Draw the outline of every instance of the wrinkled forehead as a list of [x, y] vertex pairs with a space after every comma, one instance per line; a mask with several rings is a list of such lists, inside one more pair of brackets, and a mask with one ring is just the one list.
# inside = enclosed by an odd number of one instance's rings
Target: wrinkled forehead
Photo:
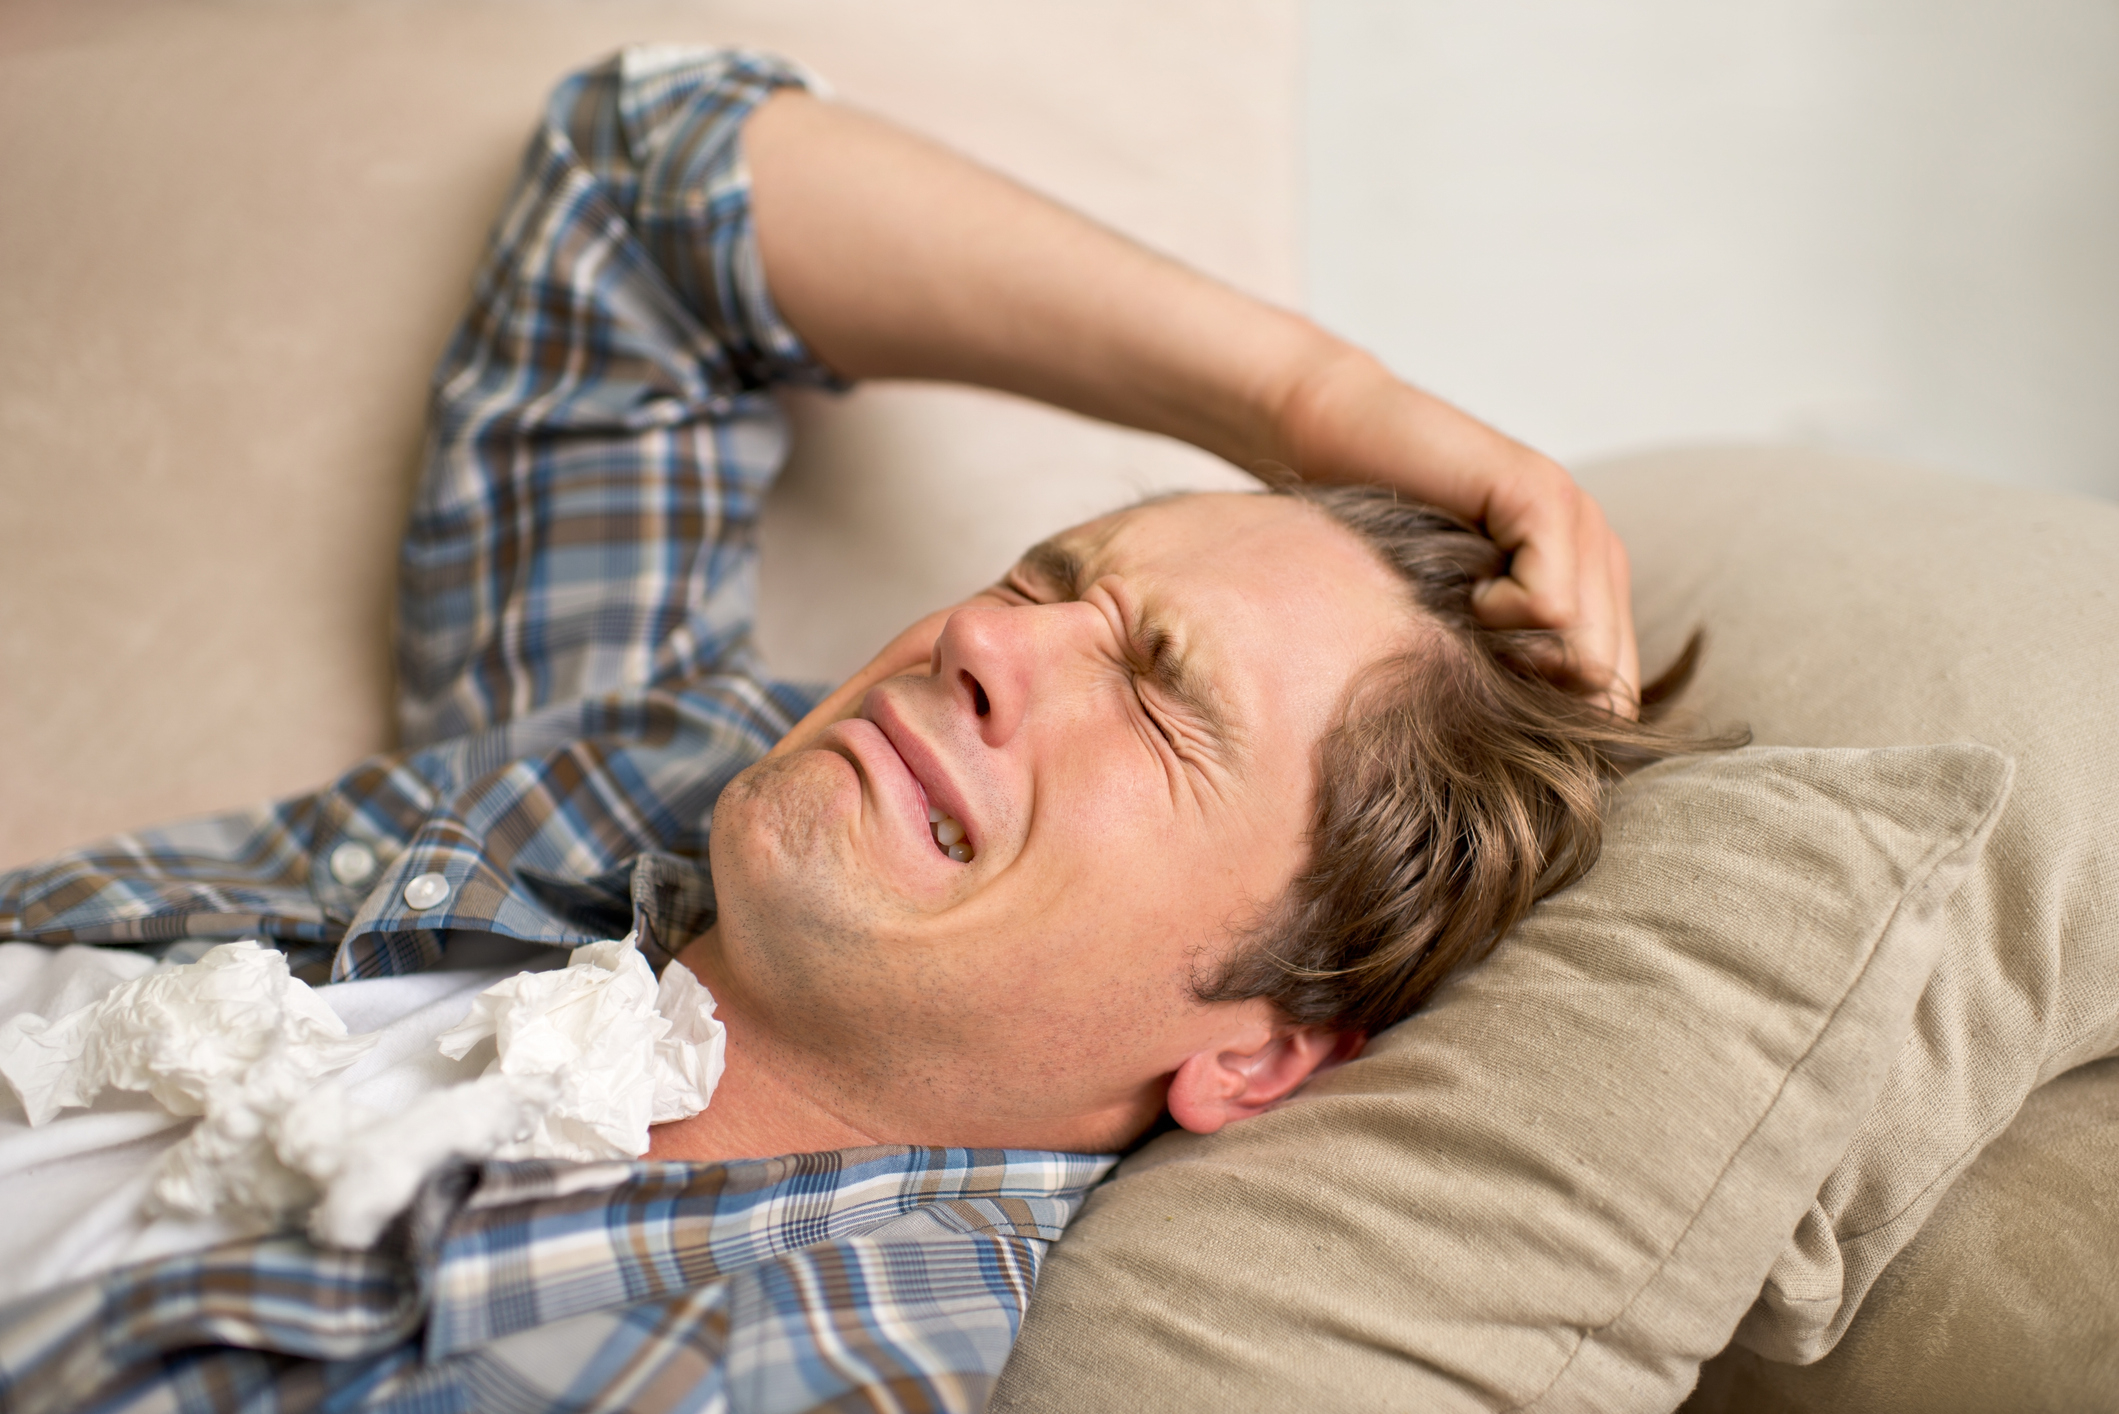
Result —
[[1321, 739], [1354, 679], [1369, 665], [1405, 651], [1419, 630], [1410, 590], [1358, 536], [1307, 501], [1267, 494], [1199, 493], [1157, 499], [1063, 531], [1025, 553], [1024, 570], [1061, 593], [1078, 598], [1105, 576], [1116, 576], [1142, 622], [1127, 627], [1176, 659], [1198, 693], [1214, 697], [1234, 727], [1283, 728]]
[[1265, 493], [1176, 491], [1155, 495], [1059, 532], [1027, 550], [1022, 560], [1058, 578], [1063, 569], [1085, 586], [1103, 573], [1181, 575], [1213, 570], [1217, 547], [1226, 553], [1247, 546], [1263, 548], [1276, 541], [1342, 539], [1341, 549], [1359, 549], [1359, 539], [1315, 507], [1292, 498]]
[[1246, 584], [1283, 596], [1309, 585], [1328, 585], [1346, 594], [1350, 606], [1363, 599], [1386, 615], [1407, 619], [1414, 611], [1409, 589], [1359, 535], [1307, 500], [1261, 492], [1177, 492], [1157, 496], [1061, 531], [1025, 552], [1022, 563], [1077, 594], [1106, 573], [1140, 578], [1144, 585], [1176, 594], [1194, 586], [1204, 591]]

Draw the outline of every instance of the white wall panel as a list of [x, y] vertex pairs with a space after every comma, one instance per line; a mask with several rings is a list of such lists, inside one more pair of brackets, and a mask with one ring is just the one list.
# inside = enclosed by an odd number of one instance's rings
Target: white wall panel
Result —
[[1568, 460], [1677, 438], [1778, 438], [1904, 456], [1983, 477], [2119, 495], [2119, 4], [2109, 0], [1803, 0], [1763, 6], [1674, 0], [1309, 0], [1307, 278], [1312, 310], [1417, 379]]

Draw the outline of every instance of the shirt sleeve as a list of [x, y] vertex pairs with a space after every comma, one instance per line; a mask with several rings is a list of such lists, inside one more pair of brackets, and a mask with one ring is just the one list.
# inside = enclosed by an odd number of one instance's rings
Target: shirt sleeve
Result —
[[568, 699], [619, 689], [664, 686], [722, 666], [752, 631], [758, 502], [785, 459], [787, 429], [769, 390], [780, 383], [834, 381], [777, 313], [758, 256], [740, 135], [743, 119], [776, 90], [810, 82], [792, 63], [745, 51], [641, 46], [567, 79], [552, 94], [494, 234], [467, 313], [435, 373], [428, 454], [399, 560], [397, 647], [400, 731], [414, 747], [474, 732]]
[[[0, 877], [0, 932], [56, 942], [149, 942], [264, 936], [344, 978], [432, 966], [449, 931], [485, 932], [561, 944], [617, 935], [660, 916], [674, 935], [712, 915], [702, 865], [713, 802], [729, 779], [764, 753], [815, 700], [814, 690], [773, 680], [751, 647], [758, 503], [784, 460], [787, 430], [770, 390], [783, 382], [833, 383], [775, 309], [757, 254], [740, 135], [743, 119], [777, 89], [813, 82], [794, 64], [748, 51], [637, 47], [562, 81], [549, 100], [476, 280], [471, 304], [435, 374], [427, 456], [401, 553], [398, 601], [399, 750], [357, 764], [325, 788], [289, 800], [121, 836]], [[669, 897], [692, 901], [672, 918]]]

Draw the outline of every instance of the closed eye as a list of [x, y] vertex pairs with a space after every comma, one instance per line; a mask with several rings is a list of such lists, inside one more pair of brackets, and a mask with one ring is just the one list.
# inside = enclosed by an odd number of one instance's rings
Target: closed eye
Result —
[[[1135, 679], [1135, 692], [1160, 734], [1175, 747], [1178, 738], [1141, 691], [1140, 677], [1152, 678], [1160, 692], [1193, 719], [1214, 745], [1225, 752], [1232, 744], [1229, 724], [1210, 685], [1191, 670], [1169, 634], [1155, 623], [1142, 623], [1125, 649], [1141, 668]], [[1080, 599], [1087, 588], [1087, 567], [1078, 553], [1059, 541], [1049, 539], [1030, 548], [1005, 580], [1003, 586], [1033, 602], [1045, 603]]]
[[1178, 739], [1165, 722], [1162, 715], [1148, 699], [1142, 688], [1142, 682], [1146, 675], [1136, 674], [1133, 679], [1135, 696], [1143, 711], [1153, 727], [1174, 750], [1178, 747]]
[[1173, 671], [1171, 644], [1168, 634], [1158, 627], [1146, 626], [1131, 647], [1138, 661], [1145, 666], [1145, 671], [1137, 673], [1133, 679], [1135, 694], [1155, 728], [1174, 749], [1178, 740], [1142, 687], [1144, 679], [1154, 681], [1159, 689], [1168, 692]]

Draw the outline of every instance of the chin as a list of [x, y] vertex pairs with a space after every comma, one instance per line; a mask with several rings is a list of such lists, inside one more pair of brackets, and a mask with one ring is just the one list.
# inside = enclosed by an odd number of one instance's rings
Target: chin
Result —
[[709, 839], [709, 858], [721, 912], [740, 911], [742, 903], [774, 901], [800, 879], [821, 882], [838, 877], [844, 866], [834, 855], [845, 839], [844, 817], [859, 806], [859, 786], [846, 762], [826, 752], [806, 751], [758, 762], [731, 780], [715, 805]]
[[825, 964], [861, 947], [872, 931], [872, 907], [865, 906], [851, 851], [849, 825], [861, 808], [860, 784], [849, 763], [830, 751], [807, 750], [753, 764], [726, 787], [714, 811], [709, 848], [725, 957], [746, 957], [762, 972], [751, 980], [782, 996], [808, 994], [835, 970]]
[[811, 749], [759, 761], [735, 777], [720, 795], [713, 812], [710, 845], [718, 886], [724, 860], [742, 872], [749, 872], [739, 861], [759, 860], [765, 867], [794, 868], [817, 864], [819, 851], [829, 852], [829, 840], [844, 835], [837, 822], [860, 810], [860, 785], [851, 765], [833, 752]]

